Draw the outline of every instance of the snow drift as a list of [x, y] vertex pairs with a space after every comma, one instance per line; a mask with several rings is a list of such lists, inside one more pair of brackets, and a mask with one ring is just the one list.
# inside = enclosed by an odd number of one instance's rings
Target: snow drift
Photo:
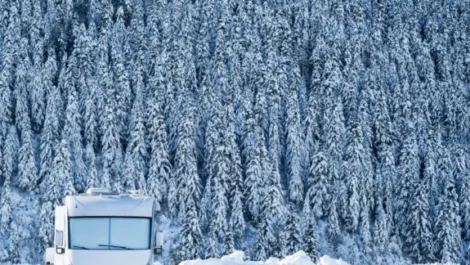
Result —
[[[265, 262], [259, 261], [258, 262], [252, 261], [244, 261], [244, 253], [241, 251], [237, 251], [230, 255], [225, 256], [220, 259], [216, 259], [200, 260], [184, 261], [178, 265], [315, 265], [305, 253], [301, 251], [293, 255], [289, 256], [282, 260], [275, 258], [271, 258]], [[318, 262], [317, 265], [350, 265], [343, 261], [333, 259], [327, 256], [323, 256]]]

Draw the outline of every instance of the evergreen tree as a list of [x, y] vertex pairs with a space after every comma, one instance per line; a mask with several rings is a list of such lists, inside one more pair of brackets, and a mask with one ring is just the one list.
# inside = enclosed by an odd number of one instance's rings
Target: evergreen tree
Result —
[[293, 80], [295, 81], [287, 96], [286, 117], [286, 164], [289, 182], [289, 199], [293, 202], [299, 205], [302, 203], [304, 186], [302, 181], [301, 156], [302, 137], [301, 136], [299, 101], [297, 91], [302, 85], [299, 81], [299, 76], [298, 69], [294, 67]]
[[96, 81], [93, 78], [90, 85], [88, 88], [85, 96], [83, 121], [84, 123], [84, 138], [85, 146], [91, 143], [93, 147], [96, 147], [98, 143], [98, 134], [97, 136], [98, 129], [98, 125], [97, 120], [98, 122], [97, 114], [98, 110], [97, 105], [97, 95], [99, 92], [97, 91], [99, 88]]
[[234, 244], [234, 240], [232, 232], [230, 230], [226, 232], [224, 243], [224, 249], [223, 254], [225, 255], [229, 255], [233, 253], [235, 249]]
[[337, 246], [342, 242], [340, 224], [339, 218], [336, 206], [337, 203], [336, 200], [333, 200], [331, 206], [330, 212], [328, 220], [328, 231], [327, 229], [329, 241], [332, 245], [336, 247]]
[[[437, 222], [436, 224], [437, 242], [436, 244], [440, 246], [438, 250], [438, 258], [442, 263], [451, 262], [458, 263], [460, 258], [461, 240], [460, 217], [458, 214], [459, 208], [458, 197], [455, 185], [455, 180], [452, 171], [447, 171], [444, 166], [441, 170], [441, 178], [443, 182], [442, 193], [439, 199]], [[441, 159], [447, 159], [445, 157]]]
[[68, 97], [68, 101], [66, 109], [66, 118], [64, 127], [64, 131], [66, 138], [68, 142], [68, 148], [70, 153], [72, 166], [75, 170], [70, 172], [73, 176], [73, 181], [74, 189], [79, 192], [84, 191], [87, 182], [86, 178], [87, 178], [86, 166], [83, 160], [83, 155], [82, 138], [81, 131], [82, 121], [79, 110], [79, 107], [76, 89], [72, 87], [69, 91]]
[[[352, 232], [357, 230], [359, 222], [359, 217], [361, 210], [360, 202], [361, 200], [360, 193], [360, 189], [363, 188], [360, 184], [360, 180], [362, 179], [362, 174], [364, 174], [362, 170], [362, 158], [361, 156], [363, 153], [362, 134], [360, 126], [356, 123], [350, 123], [350, 130], [348, 138], [348, 143], [346, 153], [346, 161], [344, 167], [344, 171], [347, 177], [348, 197], [348, 206], [345, 218], [347, 229]], [[362, 211], [364, 211], [363, 207]]]
[[307, 193], [309, 197], [310, 206], [313, 213], [316, 218], [321, 218], [326, 216], [329, 210], [328, 208], [330, 197], [331, 196], [328, 192], [328, 182], [327, 178], [329, 173], [328, 174], [328, 169], [327, 160], [324, 154], [320, 151], [314, 155], [313, 159], [311, 163], [309, 177], [309, 181], [310, 187]]
[[[70, 153], [66, 139], [62, 139], [57, 148], [54, 159], [53, 164], [52, 175], [53, 173], [52, 181], [62, 186], [59, 186], [59, 192], [61, 193], [60, 197], [55, 197], [55, 201], [58, 201], [58, 199], [68, 195], [72, 195], [76, 194], [75, 186], [74, 185], [71, 164], [71, 160]], [[54, 200], [49, 200], [53, 202]]]
[[411, 214], [410, 223], [406, 232], [405, 241], [405, 248], [412, 258], [413, 258], [419, 263], [423, 263], [432, 261], [434, 252], [432, 228], [429, 216], [430, 211], [426, 183], [423, 183], [417, 180], [413, 192], [413, 201], [410, 206], [410, 212]]
[[397, 197], [395, 209], [397, 209], [395, 218], [396, 224], [401, 234], [404, 235], [407, 225], [411, 222], [406, 218], [410, 217], [410, 205], [412, 201], [412, 188], [419, 175], [419, 164], [418, 162], [416, 137], [412, 128], [411, 130], [407, 135], [400, 153], [400, 173], [397, 186]]
[[119, 7], [116, 13], [116, 20], [111, 45], [111, 55], [115, 80], [114, 79], [115, 92], [112, 96], [116, 103], [113, 107], [116, 112], [117, 129], [121, 139], [125, 141], [127, 137], [126, 125], [128, 121], [128, 114], [131, 109], [131, 92], [128, 72], [125, 63], [126, 58], [125, 55], [125, 45], [127, 42], [127, 38], [123, 35], [125, 34], [124, 17], [124, 12], [122, 7]]
[[177, 256], [179, 260], [184, 260], [200, 258], [201, 254], [200, 250], [200, 246], [202, 239], [202, 234], [200, 229], [195, 206], [192, 195], [187, 198], [186, 206], [188, 210], [185, 215], [180, 236], [181, 240], [180, 244], [177, 251]]
[[151, 97], [151, 99], [148, 105], [149, 109], [148, 116], [148, 129], [150, 153], [150, 163], [147, 181], [147, 188], [148, 194], [156, 199], [158, 203], [158, 209], [167, 198], [171, 171], [171, 167], [168, 153], [167, 134], [163, 116], [163, 112], [160, 105], [157, 100], [156, 95]]
[[11, 237], [11, 233], [10, 226], [14, 217], [13, 216], [13, 210], [11, 198], [11, 192], [10, 181], [7, 179], [3, 185], [1, 193], [2, 197], [0, 199], [0, 235], [2, 239], [5, 239], [5, 241], [0, 243], [0, 250], [2, 250], [0, 253], [0, 262], [8, 262], [10, 258], [9, 255], [9, 242]]
[[39, 178], [41, 182], [40, 190], [43, 194], [47, 187], [46, 187], [45, 183], [47, 183], [51, 173], [52, 164], [54, 156], [54, 147], [57, 141], [58, 136], [59, 132], [59, 122], [58, 113], [60, 110], [61, 100], [59, 92], [57, 87], [52, 87], [47, 102], [46, 115], [43, 130], [41, 135], [40, 148], [40, 163]]
[[86, 188], [88, 189], [94, 187], [100, 187], [100, 180], [98, 179], [98, 175], [96, 165], [96, 159], [94, 150], [92, 146], [92, 143], [88, 143], [86, 148], [86, 152], [85, 154], [87, 162], [88, 175], [88, 179]]
[[312, 262], [317, 262], [320, 257], [318, 249], [317, 236], [316, 228], [315, 223], [312, 218], [312, 220], [310, 220], [307, 226], [307, 229], [304, 234], [303, 239], [304, 246], [303, 248], [308, 255], [311, 259]]
[[14, 180], [17, 173], [18, 165], [18, 152], [20, 147], [17, 130], [15, 126], [11, 126], [7, 129], [7, 133], [5, 141], [3, 145], [3, 149], [2, 156], [3, 154], [2, 165], [2, 172], [5, 179], [4, 184], [7, 179]]
[[22, 169], [18, 171], [18, 181], [19, 181], [18, 185], [20, 189], [24, 191], [29, 192], [36, 188], [37, 180], [37, 169], [34, 158], [32, 139], [31, 135], [27, 134], [28, 131], [24, 131], [23, 134], [22, 145], [19, 152], [19, 158], [18, 169]]
[[282, 220], [282, 216], [284, 212], [283, 207], [279, 172], [275, 163], [276, 160], [272, 159], [271, 164], [272, 169], [266, 182], [266, 187], [263, 193], [264, 197], [261, 208], [261, 214], [258, 229], [258, 238], [255, 256], [257, 260], [265, 260], [270, 256], [273, 251], [273, 247], [276, 243], [275, 238], [275, 229], [278, 225], [280, 220]]
[[177, 148], [175, 156], [175, 171], [173, 172], [176, 179], [176, 185], [178, 200], [179, 217], [182, 219], [183, 213], [187, 212], [187, 208], [184, 207], [184, 201], [191, 197], [192, 197], [194, 201], [199, 201], [201, 194], [200, 181], [197, 169], [197, 165], [195, 150], [195, 134], [194, 121], [192, 118], [194, 114], [194, 110], [192, 108], [191, 103], [187, 102], [187, 104], [184, 108], [186, 109], [183, 118], [183, 120], [179, 121], [178, 130], [178, 137]]
[[53, 204], [49, 201], [45, 201], [41, 207], [39, 217], [39, 226], [40, 224], [39, 233], [39, 237], [41, 244], [40, 244], [44, 249], [49, 247], [52, 245], [53, 241], [54, 224], [53, 221], [54, 211]]
[[211, 212], [212, 214], [210, 224], [209, 240], [210, 240], [213, 247], [209, 250], [207, 252], [206, 256], [211, 257], [220, 257], [220, 243], [224, 239], [227, 228], [227, 210], [228, 208], [227, 203], [227, 199], [225, 195], [225, 189], [222, 183], [222, 177], [223, 176], [219, 175], [214, 178], [214, 185], [212, 193], [212, 208]]
[[301, 249], [302, 247], [302, 241], [300, 229], [300, 224], [299, 219], [296, 212], [295, 213], [295, 208], [291, 206], [286, 221], [285, 230], [287, 234], [286, 243], [286, 253], [287, 255], [291, 255], [295, 253]]
[[464, 239], [469, 239], [470, 237], [470, 203], [470, 175], [468, 174], [464, 174], [461, 181], [461, 185], [459, 197], [460, 199], [460, 215], [462, 223], [462, 230], [464, 237]]
[[279, 232], [274, 249], [273, 256], [278, 258], [281, 259], [285, 257], [286, 255], [286, 247], [287, 243], [286, 234], [283, 230], [282, 232]]
[[18, 225], [16, 220], [12, 220], [10, 224], [9, 250], [8, 248], [9, 255], [8, 260], [12, 262], [14, 264], [18, 264], [22, 262], [22, 257], [20, 251], [20, 237]]
[[247, 129], [246, 127], [244, 150], [246, 159], [245, 172], [246, 175], [244, 184], [245, 184], [244, 196], [246, 208], [250, 216], [249, 220], [257, 220], [260, 213], [260, 209], [262, 188], [262, 175], [264, 174], [262, 153], [265, 151], [264, 138], [260, 128], [254, 124], [254, 119], [249, 118]]
[[143, 96], [144, 91], [141, 70], [138, 73], [136, 88], [136, 98], [132, 110], [132, 118], [131, 124], [132, 127], [126, 153], [124, 175], [123, 184], [125, 189], [129, 189], [132, 190], [136, 188], [145, 192], [147, 187], [145, 177], [146, 173], [147, 149], [145, 139], [145, 130], [143, 116], [144, 101]]
[[113, 100], [114, 92], [114, 88], [110, 85], [107, 92], [107, 100], [104, 113], [105, 117], [103, 121], [104, 127], [102, 142], [103, 155], [102, 157], [103, 161], [102, 186], [117, 191], [121, 191], [120, 171], [122, 156], [121, 144], [119, 138], [119, 134], [117, 120], [114, 111], [114, 104], [118, 104]]

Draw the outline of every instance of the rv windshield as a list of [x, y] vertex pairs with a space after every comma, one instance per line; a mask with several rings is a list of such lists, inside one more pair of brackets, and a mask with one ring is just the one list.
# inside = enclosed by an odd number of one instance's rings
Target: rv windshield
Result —
[[150, 249], [151, 227], [151, 218], [106, 217], [73, 217], [69, 219], [69, 249], [94, 250], [139, 250]]

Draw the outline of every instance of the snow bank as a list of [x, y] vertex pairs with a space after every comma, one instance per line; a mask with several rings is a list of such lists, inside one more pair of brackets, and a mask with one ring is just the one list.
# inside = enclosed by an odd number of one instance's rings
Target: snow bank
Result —
[[431, 263], [433, 264], [427, 263], [429, 264], [414, 264], [417, 265], [459, 265], [456, 263], [444, 263], [446, 264], [438, 263]]
[[[216, 259], [200, 260], [184, 261], [178, 265], [315, 265], [305, 253], [301, 251], [291, 256], [289, 256], [282, 260], [275, 258], [271, 258], [264, 262], [244, 261], [244, 253], [241, 251], [237, 251], [230, 255], [225, 256], [220, 259]], [[343, 261], [333, 259], [327, 256], [323, 256], [316, 265], [350, 265]], [[158, 265], [158, 263], [154, 264]]]

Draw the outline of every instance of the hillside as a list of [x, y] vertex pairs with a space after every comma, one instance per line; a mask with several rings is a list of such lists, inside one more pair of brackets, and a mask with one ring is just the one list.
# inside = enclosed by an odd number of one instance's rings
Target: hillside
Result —
[[157, 200], [159, 225], [169, 235], [164, 258], [170, 262], [203, 258], [218, 258], [239, 248], [250, 260], [265, 260], [272, 256], [282, 258], [303, 250], [315, 261], [324, 254], [353, 264], [470, 263], [470, 120], [470, 0], [434, 0], [232, 0], [0, 0], [0, 264], [41, 263], [44, 249], [53, 243], [53, 207], [60, 204], [65, 195], [83, 192], [89, 187], [106, 187], [115, 191], [141, 189]]

